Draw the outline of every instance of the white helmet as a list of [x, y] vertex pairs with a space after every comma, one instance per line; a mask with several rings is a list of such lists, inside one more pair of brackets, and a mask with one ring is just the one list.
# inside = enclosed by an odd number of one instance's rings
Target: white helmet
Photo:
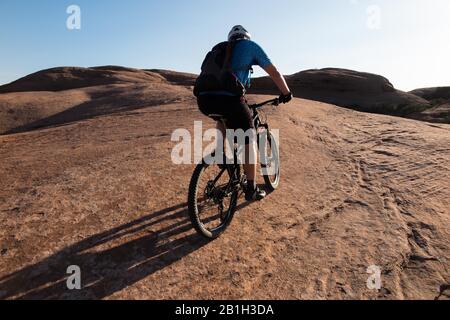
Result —
[[235, 25], [231, 30], [228, 36], [228, 39], [229, 41], [239, 39], [245, 39], [249, 40], [251, 39], [251, 35], [244, 27], [240, 25]]

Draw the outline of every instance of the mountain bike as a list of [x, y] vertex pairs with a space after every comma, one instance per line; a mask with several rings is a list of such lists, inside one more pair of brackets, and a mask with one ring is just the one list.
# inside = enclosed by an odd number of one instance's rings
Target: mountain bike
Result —
[[[247, 186], [247, 181], [242, 165], [238, 160], [238, 155], [245, 146], [233, 141], [233, 156], [231, 160], [224, 157], [224, 161], [214, 163], [210, 160], [215, 158], [215, 152], [206, 157], [202, 161], [195, 169], [189, 186], [188, 205], [188, 210], [191, 222], [198, 233], [205, 238], [214, 239], [220, 236], [230, 224], [237, 208], [238, 201]], [[274, 135], [270, 130], [267, 121], [263, 119], [258, 111], [262, 107], [268, 105], [279, 106], [279, 99], [272, 99], [259, 104], [249, 105], [253, 115], [253, 119], [256, 131], [261, 170], [266, 186], [267, 191], [272, 192], [279, 187], [280, 180], [280, 170], [279, 147]], [[211, 118], [222, 123], [226, 128], [226, 119], [219, 115], [210, 115]]]

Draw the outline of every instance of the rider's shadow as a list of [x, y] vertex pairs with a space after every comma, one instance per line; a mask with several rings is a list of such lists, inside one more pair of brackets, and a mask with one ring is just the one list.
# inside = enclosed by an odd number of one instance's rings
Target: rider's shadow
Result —
[[[156, 212], [126, 224], [90, 237], [66, 248], [35, 264], [0, 278], [0, 298], [41, 299], [97, 299], [104, 298], [162, 269], [207, 244], [207, 242], [201, 239], [191, 231], [191, 225], [187, 218], [187, 210], [183, 204]], [[67, 268], [70, 264], [81, 268], [82, 290], [67, 290]]]
[[[195, 234], [188, 218], [186, 204], [182, 204], [174, 207], [167, 208], [112, 229], [87, 238], [64, 249], [35, 264], [29, 266], [5, 276], [0, 276], [0, 299], [100, 299], [105, 298], [133, 284], [170, 265], [206, 245], [208, 241]], [[67, 268], [71, 265], [79, 266], [81, 270], [82, 290], [67, 290]], [[246, 207], [249, 203], [243, 203], [238, 209]]]

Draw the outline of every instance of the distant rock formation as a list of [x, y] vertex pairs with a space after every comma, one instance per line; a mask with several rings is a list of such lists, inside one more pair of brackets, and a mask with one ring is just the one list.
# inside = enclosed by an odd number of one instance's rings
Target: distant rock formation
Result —
[[0, 87], [0, 134], [23, 132], [40, 128], [68, 123], [91, 118], [96, 116], [137, 109], [150, 106], [161, 105], [192, 98], [192, 86], [196, 76], [190, 74], [159, 70], [144, 70], [127, 68], [115, 66], [104, 66], [91, 68], [65, 67], [49, 69], [32, 74], [6, 85]]
[[137, 83], [168, 83], [180, 85], [192, 85], [195, 79], [195, 75], [162, 70], [144, 70], [128, 68], [116, 66], [103, 66], [101, 67], [84, 68], [76, 67], [63, 67], [44, 70], [31, 74], [6, 85], [0, 87], [0, 93], [22, 92], [43, 91], [61, 91], [103, 85]]
[[450, 87], [437, 87], [433, 88], [423, 88], [414, 90], [410, 92], [410, 93], [420, 97], [427, 100], [433, 106], [426, 110], [412, 115], [413, 118], [424, 121], [435, 122], [450, 123]]
[[[426, 100], [416, 95], [395, 89], [388, 79], [378, 75], [343, 69], [329, 68], [317, 70], [307, 70], [286, 77], [287, 82], [296, 97], [319, 101], [353, 109], [359, 111], [395, 115], [404, 116], [425, 110], [430, 107], [430, 103]], [[258, 93], [277, 94], [278, 90], [269, 78], [266, 77], [254, 79], [250, 93]]]
[[449, 101], [450, 99], [450, 87], [435, 87], [431, 88], [423, 88], [414, 90], [410, 92], [410, 93], [423, 98], [429, 101], [437, 101], [435, 100]]
[[[145, 70], [113, 66], [102, 66], [89, 68], [71, 67], [63, 67], [44, 70], [31, 74], [6, 85], [0, 87], [0, 134], [21, 132], [91, 118], [96, 116], [170, 103], [193, 98], [192, 89], [197, 75], [157, 69]], [[285, 77], [296, 97], [328, 103], [360, 111], [400, 116], [432, 122], [450, 123], [450, 88], [432, 88], [420, 89], [407, 93], [395, 89], [388, 79], [378, 75], [342, 69], [329, 68], [318, 70], [307, 70]], [[270, 77], [255, 78], [249, 93], [278, 95], [278, 91]]]

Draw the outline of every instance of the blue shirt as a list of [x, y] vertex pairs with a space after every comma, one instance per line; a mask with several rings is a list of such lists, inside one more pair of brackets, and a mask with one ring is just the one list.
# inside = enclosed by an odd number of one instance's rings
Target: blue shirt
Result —
[[267, 55], [261, 47], [256, 43], [250, 40], [239, 40], [236, 44], [234, 48], [233, 55], [231, 62], [231, 68], [236, 77], [246, 86], [250, 86], [250, 81], [251, 75], [250, 71], [252, 67], [256, 65], [264, 68], [271, 64], [271, 61]]
[[[245, 87], [250, 87], [251, 75], [251, 71], [252, 67], [256, 65], [264, 68], [272, 64], [271, 60], [269, 58], [262, 48], [256, 43], [250, 40], [238, 40], [234, 47], [233, 54], [231, 61], [231, 68], [233, 73], [240, 81]], [[206, 92], [200, 94], [202, 95], [234, 95], [226, 91], [214, 91], [210, 92]]]

